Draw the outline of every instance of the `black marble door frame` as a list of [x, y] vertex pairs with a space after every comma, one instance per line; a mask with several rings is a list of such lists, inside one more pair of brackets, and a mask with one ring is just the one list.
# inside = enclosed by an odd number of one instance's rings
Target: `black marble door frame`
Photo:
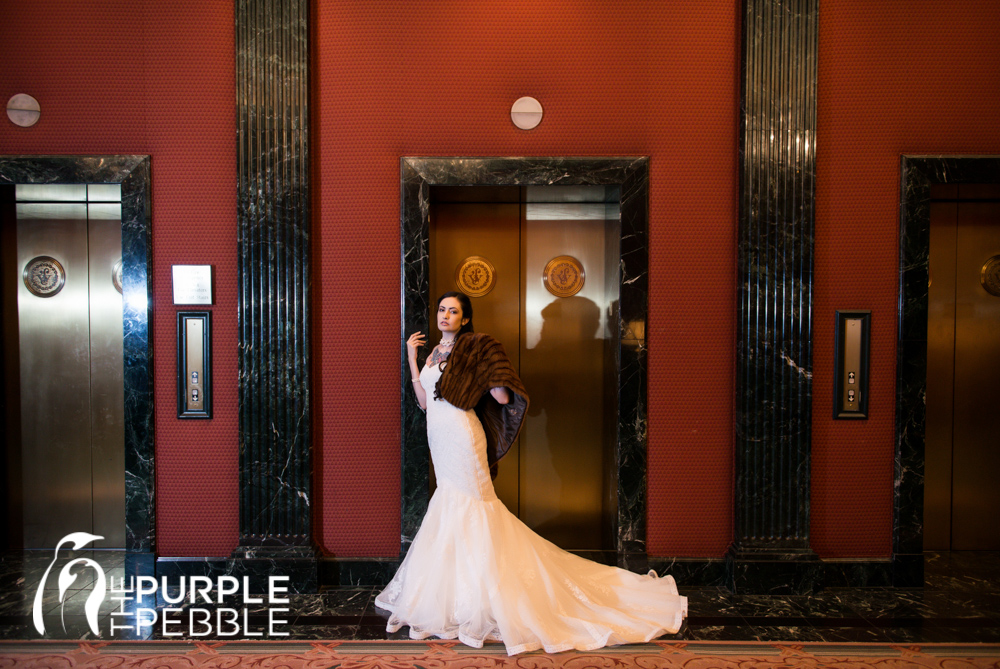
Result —
[[894, 487], [893, 562], [894, 586], [918, 586], [922, 584], [923, 560], [923, 496], [924, 488], [928, 299], [930, 232], [930, 189], [932, 184], [1000, 183], [1000, 156], [913, 156], [903, 155], [900, 163], [899, 314], [897, 353], [895, 476]]
[[[121, 184], [122, 228], [125, 459], [126, 531], [127, 568], [148, 570], [155, 547], [155, 527], [152, 356], [150, 320], [152, 300], [149, 278], [151, 271], [150, 201], [150, 157], [143, 155], [113, 155], [109, 156], [0, 156], [0, 184]], [[136, 560], [143, 564], [134, 568]]]
[[[618, 188], [621, 209], [619, 333], [619, 420], [616, 449], [618, 492], [617, 526], [614, 531], [618, 564], [636, 569], [646, 568], [646, 363], [645, 324], [647, 320], [649, 164], [648, 157], [597, 158], [433, 158], [403, 157], [400, 162], [401, 198], [401, 342], [413, 331], [428, 331], [429, 305], [429, 219], [431, 186], [605, 185]], [[401, 343], [401, 554], [405, 553], [426, 511], [429, 495], [429, 458], [424, 414], [419, 410], [410, 387], [405, 345]]]

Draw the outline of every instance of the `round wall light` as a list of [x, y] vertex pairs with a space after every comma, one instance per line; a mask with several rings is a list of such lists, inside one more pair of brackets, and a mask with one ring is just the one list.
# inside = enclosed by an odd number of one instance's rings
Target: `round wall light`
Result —
[[39, 104], [36, 99], [29, 95], [25, 94], [16, 94], [10, 98], [7, 104], [7, 114], [10, 120], [15, 124], [22, 127], [29, 127], [35, 124], [40, 118], [40, 109]]
[[541, 104], [534, 97], [521, 97], [513, 103], [510, 114], [512, 122], [519, 128], [525, 130], [529, 130], [538, 126], [542, 118], [543, 112]]

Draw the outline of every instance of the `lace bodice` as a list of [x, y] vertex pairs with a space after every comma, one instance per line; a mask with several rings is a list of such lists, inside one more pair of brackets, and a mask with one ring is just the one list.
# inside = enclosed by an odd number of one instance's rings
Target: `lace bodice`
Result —
[[437, 485], [451, 487], [478, 500], [489, 501], [497, 499], [490, 476], [487, 458], [485, 433], [474, 410], [461, 410], [442, 399], [434, 399], [435, 386], [442, 373], [439, 364], [422, 368], [419, 379], [427, 397], [427, 413], [428, 439]]

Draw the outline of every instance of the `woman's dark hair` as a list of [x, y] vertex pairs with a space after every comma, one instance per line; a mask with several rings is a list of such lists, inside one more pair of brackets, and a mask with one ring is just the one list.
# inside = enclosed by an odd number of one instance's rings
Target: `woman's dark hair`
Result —
[[459, 301], [462, 309], [462, 318], [468, 318], [468, 322], [462, 326], [456, 336], [468, 333], [474, 332], [473, 325], [473, 308], [469, 297], [465, 294], [459, 291], [449, 291], [441, 295], [437, 301], [438, 308], [443, 300], [450, 297], [455, 298]]

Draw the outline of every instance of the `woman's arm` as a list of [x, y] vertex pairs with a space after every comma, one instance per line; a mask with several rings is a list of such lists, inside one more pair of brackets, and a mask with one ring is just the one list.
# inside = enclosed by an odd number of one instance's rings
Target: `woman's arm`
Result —
[[494, 399], [500, 404], [508, 404], [510, 401], [510, 391], [505, 387], [501, 386], [492, 388], [490, 392]]
[[419, 405], [421, 409], [426, 410], [427, 403], [425, 391], [419, 382], [419, 369], [417, 363], [417, 349], [425, 344], [424, 337], [419, 331], [410, 336], [407, 341], [407, 347], [408, 359], [411, 376], [412, 385]]

